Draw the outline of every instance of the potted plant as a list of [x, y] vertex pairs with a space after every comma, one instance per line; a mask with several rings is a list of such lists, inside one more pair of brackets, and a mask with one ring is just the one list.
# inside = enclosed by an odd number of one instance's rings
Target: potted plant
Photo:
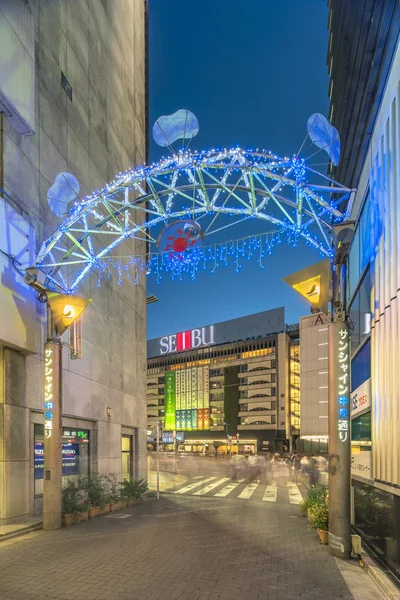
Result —
[[76, 484], [74, 480], [70, 478], [67, 481], [62, 491], [62, 522], [63, 526], [69, 527], [76, 522], [76, 517], [78, 509], [77, 496], [77, 488]]
[[127, 504], [126, 500], [121, 500], [121, 485], [119, 481], [118, 482], [118, 477], [117, 473], [110, 473], [107, 478], [109, 485], [109, 498], [111, 505], [111, 511], [114, 512], [126, 508]]
[[103, 510], [106, 505], [105, 493], [104, 484], [104, 476], [98, 473], [93, 473], [88, 481], [88, 489], [87, 487], [89, 510], [89, 517], [93, 518], [103, 514]]
[[77, 517], [78, 522], [87, 521], [89, 517], [89, 509], [88, 504], [82, 504], [78, 506]]
[[322, 544], [329, 544], [329, 513], [327, 504], [324, 502], [320, 502], [322, 503], [317, 503], [308, 509], [311, 521], [310, 527], [317, 530], [319, 536]]
[[128, 505], [132, 505], [137, 502], [141, 502], [143, 494], [147, 492], [148, 488], [147, 482], [142, 479], [140, 480], [124, 480], [121, 484], [121, 498], [126, 501]]

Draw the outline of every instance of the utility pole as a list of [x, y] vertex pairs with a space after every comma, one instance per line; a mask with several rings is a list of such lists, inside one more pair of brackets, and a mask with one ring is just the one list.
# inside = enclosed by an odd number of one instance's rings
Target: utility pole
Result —
[[351, 381], [350, 359], [351, 349], [346, 302], [346, 286], [347, 280], [346, 263], [354, 230], [354, 222], [349, 221], [333, 227], [334, 239], [334, 258], [331, 266], [332, 282], [332, 321], [329, 326], [328, 336], [329, 380], [329, 493], [329, 549], [333, 555], [343, 558], [351, 558], [350, 489], [351, 436], [350, 425], [350, 403]]

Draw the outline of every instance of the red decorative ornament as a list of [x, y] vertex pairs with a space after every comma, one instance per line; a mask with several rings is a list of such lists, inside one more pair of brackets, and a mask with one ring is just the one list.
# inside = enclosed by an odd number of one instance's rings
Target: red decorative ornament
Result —
[[202, 234], [200, 226], [195, 221], [187, 220], [180, 220], [170, 224], [163, 230], [158, 239], [157, 246], [161, 252], [169, 252], [169, 258], [171, 259], [177, 256], [182, 262], [184, 253], [188, 252], [194, 248], [202, 245]]

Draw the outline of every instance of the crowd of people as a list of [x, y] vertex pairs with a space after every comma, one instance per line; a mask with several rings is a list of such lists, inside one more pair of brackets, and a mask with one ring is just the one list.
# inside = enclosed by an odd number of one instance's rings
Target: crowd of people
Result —
[[301, 455], [294, 453], [292, 456], [275, 454], [247, 455], [236, 454], [232, 456], [230, 460], [232, 481], [244, 480], [248, 482], [254, 482], [258, 481], [267, 484], [279, 477], [284, 477], [297, 483], [301, 482], [311, 485], [316, 485], [320, 480], [327, 469], [327, 460], [323, 456], [305, 455]]

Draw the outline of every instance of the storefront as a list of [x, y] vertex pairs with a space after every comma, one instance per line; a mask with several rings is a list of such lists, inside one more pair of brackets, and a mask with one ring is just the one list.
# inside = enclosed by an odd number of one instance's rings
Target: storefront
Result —
[[[67, 477], [82, 475], [90, 476], [90, 431], [87, 429], [76, 429], [63, 427], [62, 446], [62, 470], [63, 484]], [[38, 514], [41, 510], [43, 491], [44, 461], [44, 425], [35, 423], [34, 426], [34, 488], [35, 514]]]

